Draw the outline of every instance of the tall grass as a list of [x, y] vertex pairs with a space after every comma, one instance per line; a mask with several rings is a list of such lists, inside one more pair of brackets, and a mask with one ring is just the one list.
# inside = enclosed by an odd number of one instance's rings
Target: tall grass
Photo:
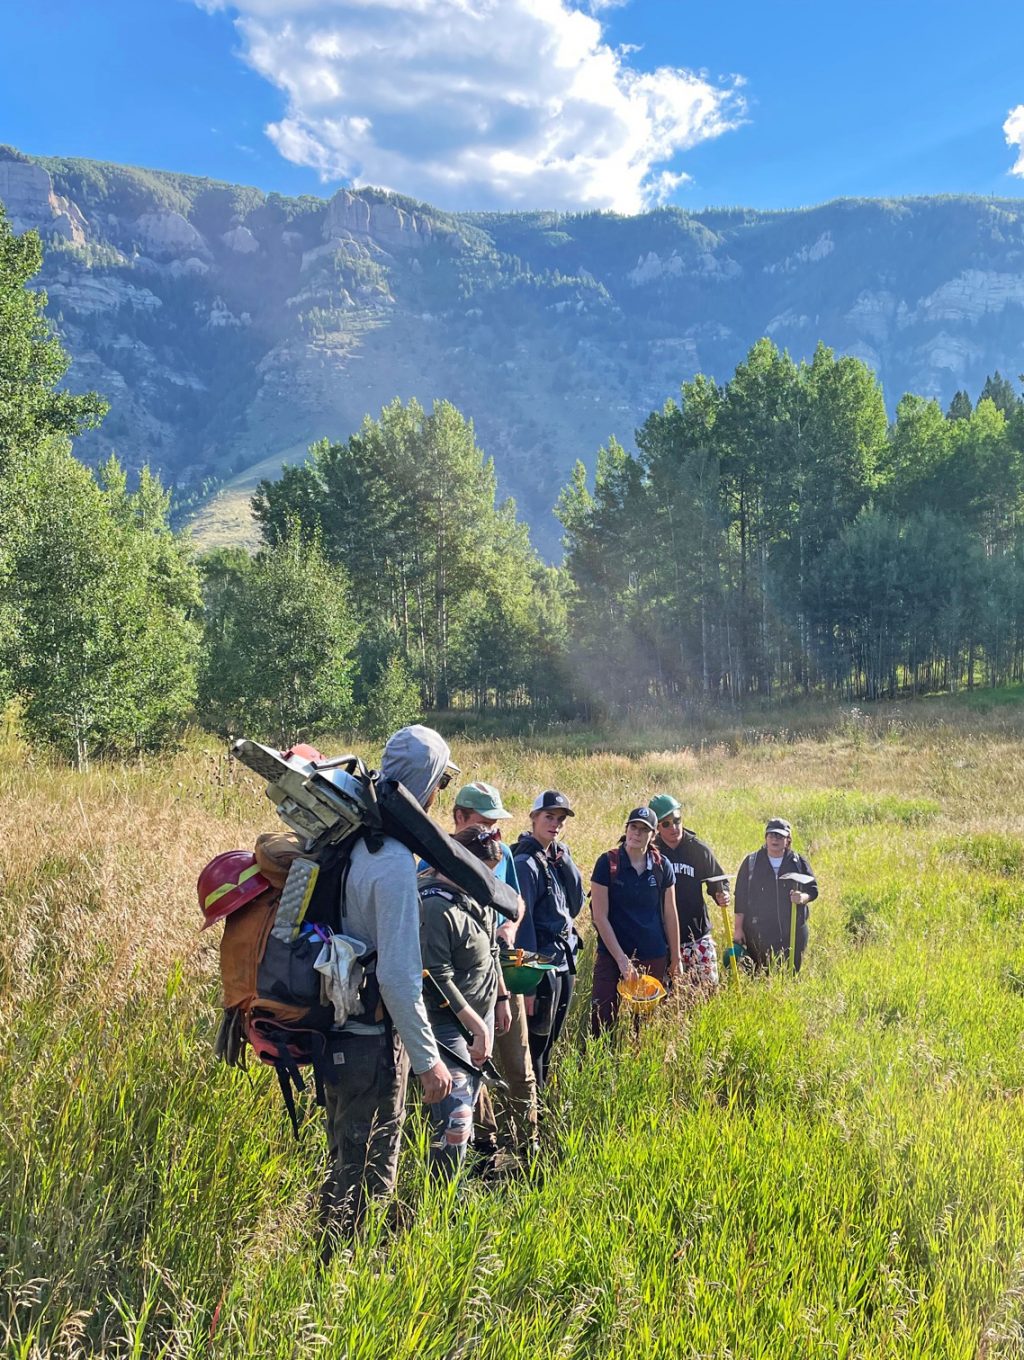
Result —
[[758, 843], [766, 815], [789, 814], [823, 884], [804, 973], [731, 986], [700, 1007], [673, 1002], [641, 1031], [582, 1047], [586, 1006], [577, 1003], [548, 1099], [537, 1174], [501, 1187], [437, 1188], [426, 1180], [423, 1122], [414, 1111], [400, 1177], [408, 1226], [397, 1235], [376, 1215], [361, 1243], [319, 1274], [310, 1231], [324, 1148], [315, 1118], [295, 1145], [270, 1073], [233, 1074], [215, 1065], [216, 931], [199, 936], [194, 875], [216, 850], [247, 844], [274, 819], [259, 785], [199, 740], [175, 760], [69, 774], [8, 745], [0, 772], [0, 1280], [0, 1333], [9, 1356], [417, 1357], [825, 1357], [1024, 1357], [1024, 1048], [1024, 942], [1020, 942], [1024, 759], [1006, 708], [916, 724], [842, 715], [809, 733], [735, 732], [681, 749], [663, 732], [626, 755], [610, 749], [541, 751], [519, 740], [457, 745], [466, 773], [498, 782], [520, 821], [539, 787], [561, 786], [574, 798], [573, 848], [585, 871], [615, 838], [626, 811], [652, 792], [669, 789], [730, 870]]

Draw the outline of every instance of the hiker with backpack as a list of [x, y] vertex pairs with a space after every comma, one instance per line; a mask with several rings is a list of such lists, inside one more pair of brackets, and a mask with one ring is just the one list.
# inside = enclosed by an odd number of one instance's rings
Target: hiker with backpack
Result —
[[[376, 960], [363, 985], [361, 1008], [328, 1036], [326, 1118], [331, 1166], [321, 1194], [321, 1223], [325, 1233], [324, 1256], [329, 1256], [335, 1239], [351, 1237], [358, 1228], [370, 1197], [389, 1197], [395, 1190], [410, 1068], [418, 1078], [425, 1103], [435, 1107], [452, 1091], [452, 1074], [441, 1059], [424, 1003], [420, 938], [420, 904], [414, 855], [396, 839], [386, 835], [372, 851], [363, 838], [353, 845], [343, 888], [342, 913], [344, 933], [364, 943]], [[449, 746], [437, 732], [420, 724], [396, 731], [385, 745], [380, 770], [382, 778], [399, 781], [425, 811], [452, 775]]]
[[[530, 1158], [537, 1150], [537, 1089], [530, 1047], [524, 996], [508, 992], [497, 1008], [494, 1042], [494, 1060], [509, 1089], [496, 1101], [486, 1086], [480, 1090], [473, 1148], [481, 1155], [481, 1174], [488, 1174], [496, 1168], [500, 1137], [509, 1152]], [[501, 824], [512, 816], [503, 806], [499, 789], [480, 780], [463, 786], [456, 795], [453, 810], [456, 834], [471, 826], [494, 832], [501, 857], [493, 872], [519, 894], [519, 883], [511, 848], [501, 840]], [[500, 923], [497, 932], [499, 944], [514, 947], [526, 908], [521, 896], [519, 920]]]
[[677, 978], [682, 972], [678, 918], [675, 904], [673, 867], [654, 844], [658, 823], [656, 814], [647, 806], [634, 809], [629, 815], [618, 845], [597, 858], [591, 881], [591, 909], [598, 937], [591, 998], [591, 1033], [596, 1037], [612, 1025], [618, 1016], [620, 979], [631, 983], [645, 973], [664, 984], [670, 975]]
[[670, 794], [660, 793], [649, 799], [649, 806], [657, 818], [657, 834], [655, 845], [665, 859], [671, 862], [675, 876], [675, 901], [679, 925], [683, 977], [696, 986], [706, 990], [717, 986], [719, 980], [717, 952], [708, 905], [709, 898], [722, 908], [729, 905], [728, 881], [719, 862], [709, 846], [682, 824], [680, 802]]
[[[421, 917], [420, 935], [427, 1013], [435, 1038], [477, 1069], [491, 1057], [497, 1005], [502, 1012], [502, 1028], [508, 1024], [509, 994], [501, 973], [494, 913], [478, 905], [442, 874], [428, 869], [419, 878]], [[480, 1076], [463, 1067], [453, 1066], [451, 1090], [443, 1099], [428, 1105], [431, 1125], [430, 1163], [433, 1174], [453, 1179], [464, 1163], [473, 1128], [473, 1111], [481, 1085]], [[473, 825], [456, 831], [454, 838], [494, 871], [502, 859], [498, 836], [495, 830]]]
[[[808, 941], [809, 904], [818, 897], [818, 886], [809, 862], [792, 849], [792, 828], [788, 820], [775, 816], [766, 823], [764, 846], [746, 857], [736, 874], [733, 949], [738, 957], [749, 957], [755, 970], [759, 971], [778, 961], [791, 962], [794, 973], [799, 971]], [[799, 875], [799, 883], [787, 878], [791, 874]], [[791, 961], [790, 956], [791, 940], [795, 946]]]
[[513, 849], [515, 866], [526, 911], [515, 940], [518, 946], [550, 957], [555, 966], [544, 974], [534, 993], [525, 997], [529, 1040], [538, 1094], [544, 1089], [552, 1051], [563, 1029], [574, 989], [579, 938], [573, 925], [584, 901], [582, 878], [568, 848], [558, 837], [567, 818], [576, 816], [565, 793], [547, 789], [536, 797], [530, 812], [531, 831], [522, 833]]

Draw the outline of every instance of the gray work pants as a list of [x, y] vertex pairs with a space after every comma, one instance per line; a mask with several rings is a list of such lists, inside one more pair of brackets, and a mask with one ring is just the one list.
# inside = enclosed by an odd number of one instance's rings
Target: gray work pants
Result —
[[387, 1033], [366, 1035], [336, 1031], [328, 1039], [328, 1079], [325, 1083], [325, 1107], [330, 1168], [321, 1193], [321, 1225], [332, 1237], [349, 1238], [358, 1230], [369, 1199], [390, 1196], [395, 1190], [409, 1071], [408, 1058], [399, 1038], [388, 1028]]

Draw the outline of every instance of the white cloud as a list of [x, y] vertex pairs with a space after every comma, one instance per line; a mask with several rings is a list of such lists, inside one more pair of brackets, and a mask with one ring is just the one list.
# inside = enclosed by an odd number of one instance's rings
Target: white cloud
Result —
[[1020, 104], [1010, 112], [1003, 126], [1007, 145], [1017, 148], [1018, 157], [1010, 172], [1015, 175], [1024, 177], [1024, 104]]
[[[605, 43], [600, 20], [563, 0], [230, 0], [246, 62], [288, 96], [285, 116], [265, 131], [286, 159], [315, 168], [324, 180], [381, 185], [452, 208], [497, 207], [608, 208], [631, 213], [663, 201], [688, 177], [678, 167], [679, 154], [736, 126], [745, 113], [738, 77], [711, 80], [706, 74], [668, 66], [642, 72], [628, 65], [630, 52]], [[227, 7], [229, 0], [196, 0], [208, 8]]]

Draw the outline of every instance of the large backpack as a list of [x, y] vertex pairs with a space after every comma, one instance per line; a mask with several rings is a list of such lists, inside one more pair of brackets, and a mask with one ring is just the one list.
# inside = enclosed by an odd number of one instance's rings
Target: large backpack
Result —
[[[313, 968], [326, 942], [340, 927], [343, 880], [349, 864], [351, 840], [317, 862], [304, 858], [302, 841], [295, 833], [274, 833], [258, 837], [255, 849], [256, 865], [271, 887], [225, 919], [220, 954], [224, 1015], [217, 1052], [229, 1065], [244, 1066], [246, 1043], [260, 1061], [274, 1067], [296, 1137], [299, 1124], [294, 1094], [307, 1089], [299, 1068], [312, 1067], [317, 1104], [323, 1104], [328, 1032], [336, 1022], [335, 1008], [323, 998], [322, 975]], [[377, 1000], [374, 974], [367, 973], [360, 993], [363, 1009], [374, 1013]], [[372, 962], [376, 953], [368, 952], [358, 960], [365, 970]]]
[[[259, 836], [255, 849], [256, 868], [270, 886], [226, 917], [221, 945], [221, 970], [224, 1012], [215, 1051], [229, 1065], [244, 1066], [246, 1044], [260, 1060], [274, 1067], [296, 1138], [299, 1130], [295, 1094], [306, 1089], [300, 1068], [311, 1066], [317, 1103], [323, 1105], [329, 1032], [339, 1021], [334, 1006], [322, 998], [321, 974], [313, 967], [327, 940], [343, 932], [345, 883], [354, 846], [362, 839], [372, 854], [391, 836], [445, 874], [478, 903], [513, 918], [519, 899], [479, 861], [435, 824], [400, 783], [381, 779], [353, 755], [325, 762], [313, 748], [297, 747], [285, 753], [240, 738], [231, 752], [268, 781], [267, 792], [290, 831]], [[377, 952], [367, 950], [356, 961], [362, 972], [358, 1001], [361, 1014], [376, 1022], [384, 1018], [373, 964]]]

